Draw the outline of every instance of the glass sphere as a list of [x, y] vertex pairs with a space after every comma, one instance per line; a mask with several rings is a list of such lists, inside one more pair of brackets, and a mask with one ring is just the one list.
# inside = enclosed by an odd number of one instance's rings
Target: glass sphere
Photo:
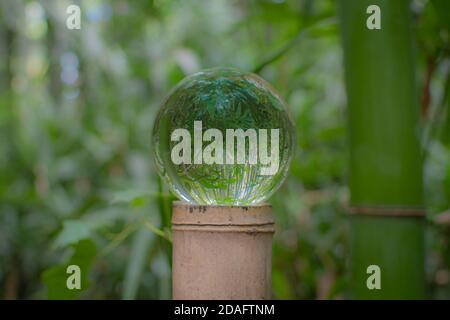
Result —
[[167, 181], [172, 191], [180, 198], [191, 203], [225, 205], [249, 205], [263, 202], [277, 190], [286, 176], [293, 153], [295, 142], [294, 127], [283, 101], [268, 83], [256, 75], [226, 68], [216, 68], [199, 72], [184, 79], [172, 90], [163, 103], [156, 118], [152, 137], [156, 163], [159, 174]]

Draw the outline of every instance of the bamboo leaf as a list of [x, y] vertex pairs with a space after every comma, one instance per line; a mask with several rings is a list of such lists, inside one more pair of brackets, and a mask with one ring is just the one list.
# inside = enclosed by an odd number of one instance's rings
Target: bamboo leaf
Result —
[[124, 288], [122, 296], [123, 299], [135, 299], [138, 291], [141, 278], [145, 267], [146, 257], [150, 246], [154, 239], [154, 233], [149, 233], [146, 229], [142, 228], [137, 232], [135, 233], [132, 244], [130, 258], [129, 256], [124, 282]]
[[[74, 247], [74, 252], [70, 259], [65, 263], [46, 270], [42, 275], [42, 282], [46, 285], [47, 289], [48, 298], [53, 300], [56, 299], [75, 299], [79, 297], [82, 292], [89, 288], [89, 282], [88, 278], [91, 266], [94, 260], [96, 249], [94, 244], [92, 241], [84, 239], [78, 242]], [[67, 285], [67, 280], [69, 276], [66, 269], [72, 265], [79, 266], [81, 273], [81, 285], [80, 289], [69, 289]]]

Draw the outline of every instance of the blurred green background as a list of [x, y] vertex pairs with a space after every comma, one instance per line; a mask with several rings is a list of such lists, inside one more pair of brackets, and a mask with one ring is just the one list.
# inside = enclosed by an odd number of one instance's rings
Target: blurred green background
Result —
[[[0, 299], [82, 298], [93, 299], [170, 299], [170, 204], [173, 198], [156, 174], [151, 155], [151, 132], [154, 116], [165, 94], [185, 76], [204, 68], [226, 66], [256, 72], [271, 83], [287, 101], [296, 124], [298, 148], [286, 183], [272, 198], [277, 226], [273, 249], [273, 297], [279, 299], [342, 299], [348, 296], [348, 265], [346, 204], [348, 199], [346, 108], [341, 49], [335, 2], [331, 0], [262, 0], [258, 1], [194, 0], [145, 0], [35, 1], [1, 0], [0, 9]], [[416, 44], [417, 96], [421, 97], [422, 117], [420, 126], [425, 160], [424, 176], [428, 214], [426, 267], [428, 296], [435, 299], [450, 298], [450, 210], [449, 13], [439, 9], [439, 1], [421, 0], [412, 3]], [[82, 266], [82, 291], [67, 291], [65, 267], [69, 262]], [[66, 8], [71, 4], [80, 5], [82, 16], [80, 31], [66, 28]]]

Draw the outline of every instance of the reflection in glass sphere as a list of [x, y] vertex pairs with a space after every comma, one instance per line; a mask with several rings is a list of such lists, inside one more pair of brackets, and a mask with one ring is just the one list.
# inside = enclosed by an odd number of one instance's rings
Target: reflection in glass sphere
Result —
[[282, 183], [286, 175], [293, 152], [295, 141], [294, 127], [282, 100], [268, 83], [254, 74], [241, 72], [233, 69], [217, 68], [203, 71], [190, 76], [181, 81], [171, 92], [162, 105], [156, 118], [153, 130], [153, 144], [157, 168], [160, 174], [169, 184], [173, 192], [183, 200], [196, 204], [249, 205], [259, 203], [267, 199]]

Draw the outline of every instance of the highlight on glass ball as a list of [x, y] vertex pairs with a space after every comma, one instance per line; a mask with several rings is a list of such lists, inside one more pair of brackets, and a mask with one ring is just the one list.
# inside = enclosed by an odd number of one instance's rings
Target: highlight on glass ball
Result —
[[254, 74], [227, 68], [216, 68], [202, 71], [187, 77], [178, 84], [165, 99], [157, 115], [153, 130], [153, 147], [158, 172], [168, 183], [172, 191], [180, 198], [190, 203], [213, 205], [251, 205], [263, 202], [279, 188], [286, 176], [293, 153], [295, 142], [295, 130], [285, 104], [269, 83]]

